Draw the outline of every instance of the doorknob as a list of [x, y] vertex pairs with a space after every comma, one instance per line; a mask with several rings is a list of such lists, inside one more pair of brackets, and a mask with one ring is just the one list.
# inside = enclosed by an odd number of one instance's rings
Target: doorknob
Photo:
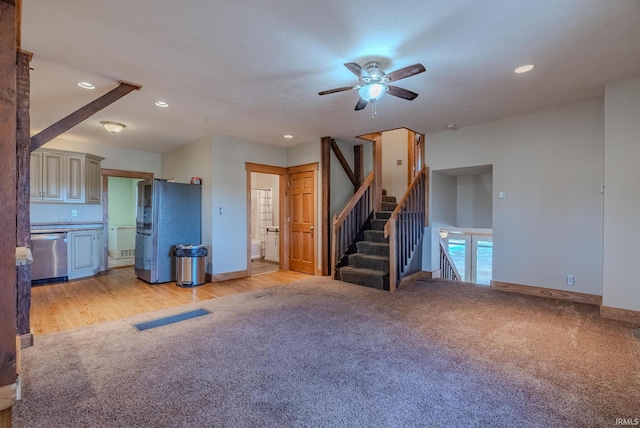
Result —
[[314, 230], [314, 226], [310, 226], [310, 230]]

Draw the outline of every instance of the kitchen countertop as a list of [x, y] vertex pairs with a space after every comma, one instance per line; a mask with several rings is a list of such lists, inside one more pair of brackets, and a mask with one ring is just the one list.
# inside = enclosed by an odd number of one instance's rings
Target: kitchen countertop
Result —
[[65, 232], [81, 230], [100, 230], [104, 228], [104, 224], [99, 222], [79, 222], [75, 223], [67, 222], [60, 222], [58, 223], [32, 223], [31, 228], [31, 233], [42, 233], [61, 232]]

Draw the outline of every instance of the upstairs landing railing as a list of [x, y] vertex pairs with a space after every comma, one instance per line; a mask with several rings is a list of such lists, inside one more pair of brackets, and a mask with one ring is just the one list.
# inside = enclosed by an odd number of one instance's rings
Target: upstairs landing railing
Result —
[[440, 266], [441, 278], [453, 280], [457, 281], [461, 281], [461, 277], [442, 239], [440, 239]]

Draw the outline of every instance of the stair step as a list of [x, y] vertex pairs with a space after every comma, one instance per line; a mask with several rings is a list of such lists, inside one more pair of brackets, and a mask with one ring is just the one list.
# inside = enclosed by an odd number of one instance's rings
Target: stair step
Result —
[[383, 200], [382, 205], [382, 210], [385, 211], [394, 211], [398, 204], [394, 202], [384, 202]]
[[379, 211], [375, 213], [375, 218], [378, 219], [389, 219], [393, 211]]
[[384, 231], [382, 230], [368, 230], [364, 231], [364, 240], [374, 242], [383, 242], [388, 243], [389, 239], [384, 237]]
[[387, 221], [386, 219], [372, 219], [370, 223], [371, 223], [371, 229], [374, 230], [384, 230], [384, 227]]
[[382, 201], [385, 202], [396, 203], [397, 201], [395, 196], [391, 196], [383, 195], [382, 197]]
[[358, 253], [368, 254], [372, 255], [389, 256], [389, 244], [385, 243], [365, 241], [361, 241], [356, 244]]
[[371, 255], [359, 253], [354, 253], [349, 256], [349, 266], [359, 268], [365, 268], [377, 270], [387, 272], [389, 271], [389, 257], [387, 256]]
[[341, 281], [360, 285], [383, 290], [389, 290], [389, 276], [388, 272], [381, 271], [376, 269], [360, 268], [349, 266], [340, 268], [340, 275]]

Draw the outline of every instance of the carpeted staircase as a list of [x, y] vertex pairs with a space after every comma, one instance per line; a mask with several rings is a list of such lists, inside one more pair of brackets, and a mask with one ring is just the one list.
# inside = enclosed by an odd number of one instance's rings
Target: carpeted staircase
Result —
[[384, 227], [391, 214], [397, 206], [396, 196], [387, 196], [383, 189], [382, 211], [376, 212], [371, 220], [367, 223], [359, 241], [355, 243], [355, 252], [349, 254], [344, 265], [339, 268], [339, 277], [341, 281], [357, 284], [378, 289], [389, 290], [389, 247], [388, 238], [384, 238]]

